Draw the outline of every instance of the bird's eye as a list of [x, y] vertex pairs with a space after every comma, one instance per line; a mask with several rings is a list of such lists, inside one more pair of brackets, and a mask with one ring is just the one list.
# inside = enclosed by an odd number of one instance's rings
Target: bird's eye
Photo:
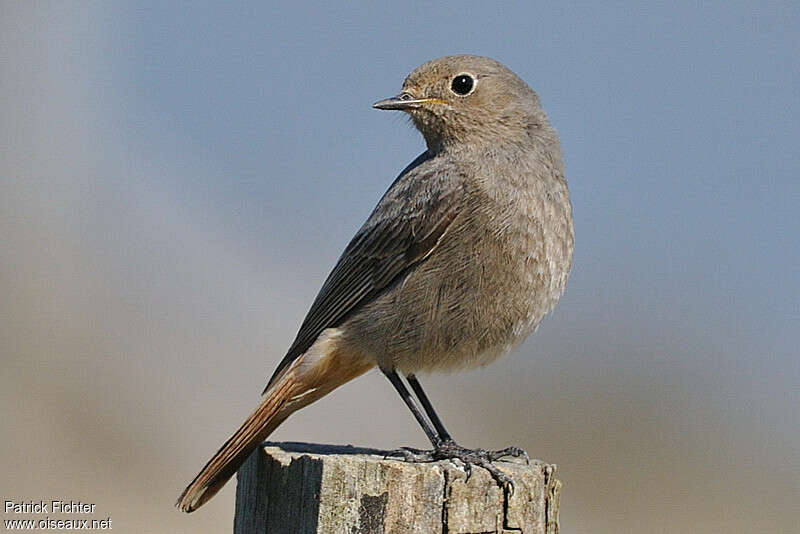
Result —
[[460, 74], [453, 79], [451, 85], [451, 90], [458, 95], [465, 96], [469, 94], [473, 89], [475, 81], [474, 81], [473, 77], [467, 74]]

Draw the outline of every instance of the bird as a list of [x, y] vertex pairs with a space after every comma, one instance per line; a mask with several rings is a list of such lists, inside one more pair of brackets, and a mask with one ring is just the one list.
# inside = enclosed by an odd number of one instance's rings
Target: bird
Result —
[[291, 346], [267, 383], [260, 404], [187, 486], [175, 504], [181, 511], [192, 512], [213, 497], [261, 442], [292, 413], [316, 401], [339, 386], [377, 367], [395, 388], [434, 447], [430, 451], [398, 448], [399, 460], [415, 462], [458, 460], [469, 470], [474, 465], [487, 469], [500, 484], [514, 483], [492, 463], [500, 457], [525, 455], [517, 446], [495, 451], [465, 448], [453, 441], [417, 378], [418, 373], [447, 372], [484, 366], [519, 345], [554, 307], [564, 291], [572, 265], [574, 238], [572, 211], [559, 138], [541, 106], [538, 95], [521, 78], [497, 60], [475, 55], [451, 55], [428, 61], [408, 74], [398, 95], [375, 103], [373, 108], [405, 112], [425, 139], [426, 149], [399, 174], [342, 253], [313, 302]]

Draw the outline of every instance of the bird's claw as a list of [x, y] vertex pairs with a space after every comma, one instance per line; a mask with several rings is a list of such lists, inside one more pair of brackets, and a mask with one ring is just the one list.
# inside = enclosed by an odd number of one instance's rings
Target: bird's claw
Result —
[[530, 465], [530, 458], [526, 451], [518, 447], [512, 446], [506, 448], [494, 451], [487, 451], [488, 456], [490, 461], [495, 461], [504, 457], [510, 456], [513, 457], [523, 457], [528, 465]]
[[513, 495], [514, 489], [513, 479], [491, 463], [506, 456], [523, 457], [529, 464], [529, 457], [525, 451], [517, 447], [510, 447], [495, 451], [488, 451], [484, 449], [468, 449], [461, 446], [452, 441], [447, 441], [432, 450], [422, 450], [405, 447], [391, 451], [386, 456], [402, 457], [404, 461], [412, 463], [425, 463], [443, 460], [449, 460], [455, 465], [462, 468], [468, 481], [472, 473], [472, 467], [476, 465], [487, 470], [498, 485]]
[[432, 451], [428, 451], [406, 447], [402, 447], [387, 452], [384, 456], [384, 460], [390, 457], [402, 457], [405, 462], [414, 463], [423, 463], [435, 461], [431, 455]]

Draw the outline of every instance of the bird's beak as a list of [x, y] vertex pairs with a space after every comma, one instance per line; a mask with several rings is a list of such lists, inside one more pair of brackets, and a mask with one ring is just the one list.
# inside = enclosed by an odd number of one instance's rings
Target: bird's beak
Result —
[[373, 108], [384, 110], [406, 110], [418, 108], [423, 104], [432, 102], [436, 99], [425, 98], [419, 99], [415, 98], [409, 93], [404, 92], [396, 96], [373, 103]]

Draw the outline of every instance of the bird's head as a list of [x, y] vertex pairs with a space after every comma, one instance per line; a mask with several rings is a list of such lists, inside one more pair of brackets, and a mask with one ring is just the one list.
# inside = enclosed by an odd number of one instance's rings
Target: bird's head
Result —
[[484, 146], [488, 144], [525, 143], [542, 129], [549, 130], [550, 126], [534, 91], [507, 67], [489, 58], [470, 55], [457, 55], [439, 58], [423, 64], [409, 74], [399, 95], [374, 103], [376, 109], [405, 111], [426, 139], [429, 149], [436, 151], [452, 146]]

